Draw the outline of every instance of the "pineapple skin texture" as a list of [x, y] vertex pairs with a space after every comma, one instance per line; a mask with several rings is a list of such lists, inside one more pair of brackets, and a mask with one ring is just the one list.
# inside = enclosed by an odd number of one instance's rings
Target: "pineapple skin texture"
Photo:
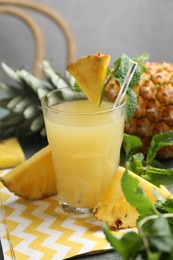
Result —
[[0, 177], [0, 180], [7, 189], [16, 195], [27, 200], [36, 200], [43, 199], [50, 196], [57, 194], [55, 183], [54, 171], [51, 152], [49, 146], [47, 146], [36, 153], [30, 158], [18, 166], [14, 168], [5, 175]]
[[[115, 173], [108, 189], [98, 203], [93, 210], [94, 216], [97, 220], [108, 223], [109, 227], [113, 228], [117, 230], [120, 229], [131, 228], [136, 227], [136, 222], [138, 218], [139, 214], [135, 208], [130, 205], [127, 201], [121, 188], [121, 180], [125, 170], [123, 167], [119, 167]], [[156, 202], [156, 198], [153, 192], [153, 188], [163, 197], [167, 199], [173, 196], [163, 185], [159, 188], [148, 182], [134, 173], [129, 170], [130, 175], [138, 179], [141, 186], [147, 197], [149, 197], [154, 204]]]
[[[173, 64], [168, 63], [164, 62], [157, 63], [153, 62], [146, 62], [144, 65], [146, 71], [142, 74], [138, 83], [133, 89], [137, 96], [138, 101], [136, 110], [133, 118], [126, 123], [125, 128], [126, 133], [140, 137], [144, 145], [142, 151], [146, 153], [152, 138], [155, 134], [166, 132], [173, 129]], [[107, 98], [113, 101], [116, 97], [118, 93], [119, 89], [118, 82], [111, 81], [106, 90], [106, 94]], [[160, 149], [158, 155], [159, 158], [173, 158], [173, 146], [169, 146]]]

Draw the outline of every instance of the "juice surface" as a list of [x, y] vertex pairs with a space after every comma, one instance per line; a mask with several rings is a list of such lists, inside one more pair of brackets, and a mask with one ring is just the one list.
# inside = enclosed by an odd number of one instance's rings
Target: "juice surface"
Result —
[[[123, 109], [118, 111], [92, 114], [87, 112], [98, 112], [112, 107], [112, 103], [105, 102], [99, 107], [92, 104], [87, 100], [65, 102], [52, 107], [56, 110], [69, 111], [73, 114], [63, 114], [48, 112], [45, 116], [45, 120], [49, 143], [50, 143], [52, 151], [56, 174], [57, 188], [62, 200], [68, 203], [71, 207], [93, 208], [107, 187], [119, 163], [119, 155], [123, 136], [124, 124], [124, 113]], [[74, 112], [82, 112], [87, 114], [74, 115]]]

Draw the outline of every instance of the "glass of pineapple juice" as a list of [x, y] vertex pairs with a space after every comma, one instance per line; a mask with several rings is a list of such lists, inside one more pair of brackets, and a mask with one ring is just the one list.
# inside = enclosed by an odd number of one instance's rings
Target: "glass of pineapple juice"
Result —
[[81, 93], [73, 91], [69, 88], [51, 91], [42, 98], [42, 105], [47, 135], [52, 153], [55, 172], [58, 201], [61, 210], [71, 215], [79, 217], [88, 217], [92, 212], [92, 210], [108, 186], [119, 164], [120, 150], [123, 138], [125, 115], [125, 102], [118, 107], [113, 109], [113, 103], [102, 101], [101, 105], [97, 106], [88, 101]]

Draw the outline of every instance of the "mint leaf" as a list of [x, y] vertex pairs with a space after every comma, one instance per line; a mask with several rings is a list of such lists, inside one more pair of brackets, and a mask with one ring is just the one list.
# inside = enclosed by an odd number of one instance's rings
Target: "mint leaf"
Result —
[[[139, 220], [138, 227], [140, 234], [141, 232], [141, 228], [150, 245], [150, 247], [153, 247], [159, 251], [169, 253], [173, 252], [173, 238], [171, 230], [168, 222], [166, 218], [160, 215], [154, 219], [150, 218], [150, 217], [146, 217], [147, 223], [144, 222], [145, 218], [140, 222]], [[145, 223], [146, 224], [140, 225], [141, 222]]]
[[166, 212], [171, 213], [173, 213], [173, 198], [169, 198], [171, 199], [167, 199], [162, 205]]
[[[159, 212], [159, 213], [164, 214], [166, 213], [173, 214], [173, 199], [171, 198], [169, 199], [167, 199], [162, 201], [158, 200], [155, 206], [156, 208]], [[167, 218], [169, 225], [173, 233], [173, 216], [172, 218], [171, 216]]]
[[122, 190], [125, 196], [127, 201], [131, 204], [131, 206], [135, 207], [140, 214], [140, 215], [144, 216], [152, 214], [156, 214], [157, 211], [156, 210], [149, 198], [146, 196], [141, 187], [138, 179], [131, 176], [128, 172], [128, 170], [127, 169], [124, 173], [124, 174], [121, 181]]
[[140, 138], [139, 138], [136, 136], [131, 135], [124, 133], [123, 140], [123, 142], [122, 146], [124, 150], [126, 155], [126, 159], [128, 160], [128, 158], [134, 154], [134, 153], [138, 151], [138, 149], [142, 146], [142, 142], [141, 142]]
[[164, 213], [173, 213], [173, 198], [169, 198], [171, 199], [168, 199], [163, 202], [158, 201], [156, 204], [156, 208], [157, 208], [159, 212]]
[[160, 168], [156, 168], [149, 165], [145, 167], [145, 175], [147, 176], [147, 180], [154, 184], [158, 186], [162, 184], [163, 185], [168, 185], [173, 183], [173, 168], [164, 169]]
[[146, 159], [147, 163], [150, 163], [156, 155], [158, 150], [159, 150], [160, 147], [173, 145], [173, 130], [163, 133], [157, 134], [153, 137], [151, 142], [150, 147], [147, 153], [147, 157]]
[[135, 173], [140, 176], [143, 174], [144, 174], [144, 166], [143, 168], [144, 155], [141, 153], [135, 153], [137, 154], [133, 155], [131, 160], [126, 163], [126, 166], [128, 166], [128, 170], [129, 169]]
[[[114, 67], [116, 71], [115, 76], [118, 81], [119, 81], [120, 85], [121, 86], [126, 76], [130, 66], [131, 62], [132, 59], [125, 54], [122, 54], [121, 59], [121, 61], [119, 58], [118, 62], [114, 62]], [[142, 64], [144, 57], [146, 58], [146, 55], [141, 55], [140, 58], [136, 58], [134, 59], [138, 64], [133, 76], [133, 77], [129, 85], [129, 88], [133, 88], [138, 82], [140, 78], [141, 73], [145, 70]], [[120, 64], [119, 65], [119, 66], [116, 65]]]
[[[137, 102], [137, 98], [135, 93], [132, 90], [133, 87], [136, 86], [139, 80], [141, 75], [145, 70], [144, 66], [142, 64], [145, 59], [149, 57], [148, 56], [146, 53], [135, 59], [133, 60], [137, 62], [137, 67], [132, 78], [128, 87], [128, 89], [126, 95], [127, 108], [126, 111], [126, 118], [127, 122], [133, 116], [136, 109]], [[122, 54], [122, 56], [117, 59], [113, 64], [113, 68], [112, 70], [108, 70], [108, 75], [106, 83], [105, 81], [104, 89], [105, 89], [107, 85], [112, 78], [115, 78], [119, 83], [121, 89], [122, 84], [124, 81], [131, 64], [132, 59], [127, 56], [126, 54]]]
[[122, 57], [119, 57], [113, 64], [114, 70], [112, 71], [111, 69], [112, 76], [115, 77], [116, 77], [116, 73], [121, 63], [122, 59]]
[[137, 98], [136, 94], [133, 90], [129, 89], [128, 88], [126, 95], [126, 121], [127, 121], [131, 118], [132, 118], [135, 112], [137, 104]]
[[[117, 79], [120, 84], [120, 86], [122, 85], [124, 80], [126, 76], [130, 66], [131, 60], [127, 55], [123, 54], [122, 53], [121, 59], [118, 60], [118, 62], [117, 64], [117, 60], [115, 63], [114, 61], [114, 75], [116, 79]], [[116, 65], [118, 65], [119, 62], [119, 66]]]
[[124, 260], [134, 259], [134, 258], [141, 247], [142, 250], [143, 246], [142, 241], [140, 237], [134, 232], [129, 232], [127, 233], [121, 238], [120, 239], [115, 237], [110, 231], [110, 230], [106, 224], [103, 225], [103, 230], [107, 240], [108, 240], [111, 245], [119, 255], [121, 255]]
[[164, 146], [173, 145], [173, 132], [172, 130], [164, 133], [157, 134], [153, 136], [150, 147], [147, 154], [146, 159], [142, 153], [136, 153], [135, 155], [135, 150], [136, 148], [136, 152], [140, 146], [140, 140], [136, 139], [132, 136], [127, 136], [129, 135], [124, 136], [124, 140], [123, 147], [125, 151], [126, 155], [126, 161], [125, 163], [126, 167], [146, 180], [156, 185], [156, 186], [165, 185], [169, 185], [173, 183], [173, 168], [163, 168], [162, 164], [155, 159], [157, 152], [160, 148]]
[[143, 62], [149, 59], [149, 53], [148, 52], [144, 52], [143, 54], [135, 58], [134, 57], [134, 61], [135, 61], [140, 64], [143, 64]]

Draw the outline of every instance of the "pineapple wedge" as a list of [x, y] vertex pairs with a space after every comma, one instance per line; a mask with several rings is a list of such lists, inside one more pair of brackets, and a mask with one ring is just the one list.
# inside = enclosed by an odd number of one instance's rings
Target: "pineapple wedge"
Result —
[[[136, 209], [129, 204], [126, 199], [121, 188], [121, 181], [123, 174], [125, 170], [123, 167], [119, 167], [116, 172], [110, 185], [108, 189], [93, 210], [94, 215], [97, 220], [105, 222], [111, 227], [113, 227], [116, 229], [131, 228], [136, 226], [136, 221], [139, 215]], [[154, 189], [163, 197], [167, 199], [173, 196], [163, 185], [159, 188], [148, 182], [134, 173], [129, 171], [132, 176], [138, 179], [141, 186], [146, 195], [150, 198], [153, 203], [156, 203], [156, 198], [153, 192]]]
[[109, 55], [105, 55], [98, 52], [96, 55], [85, 56], [81, 58], [76, 62], [71, 64], [67, 67], [67, 70], [76, 80], [81, 89], [87, 97], [91, 102], [97, 105], [99, 105], [101, 101], [104, 84], [106, 77], [108, 66], [110, 61], [110, 57]]
[[25, 156], [23, 151], [17, 139], [18, 138], [12, 137], [14, 138], [11, 138], [3, 140], [0, 141], [0, 168], [2, 169], [15, 167], [16, 166], [23, 162], [25, 160]]
[[16, 195], [22, 198], [29, 200], [35, 200], [42, 199], [48, 197], [57, 193], [56, 189], [53, 165], [51, 152], [49, 146], [47, 146], [36, 153], [30, 158], [23, 163], [16, 167], [10, 171], [5, 175], [0, 177], [0, 181], [12, 192]]

